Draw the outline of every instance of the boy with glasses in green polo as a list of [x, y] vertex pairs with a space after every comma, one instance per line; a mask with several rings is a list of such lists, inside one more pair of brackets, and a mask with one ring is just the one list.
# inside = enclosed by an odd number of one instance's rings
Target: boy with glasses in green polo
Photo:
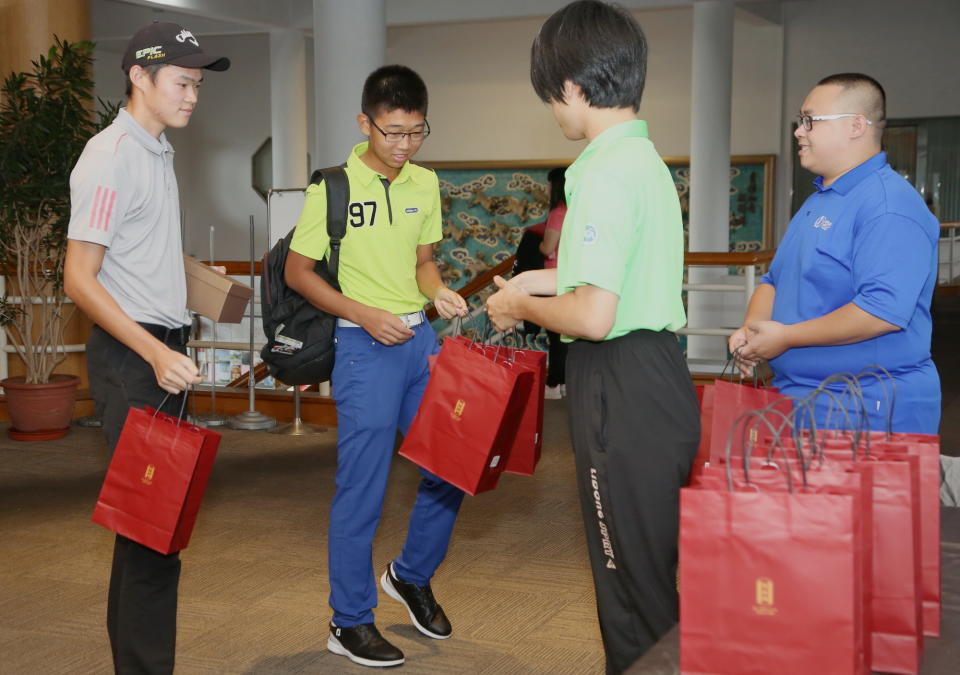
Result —
[[531, 79], [538, 96], [550, 105], [563, 134], [570, 140], [588, 139], [589, 144], [566, 172], [567, 212], [556, 269], [525, 272], [507, 282], [497, 277], [500, 290], [487, 301], [487, 311], [497, 329], [506, 329], [525, 319], [562, 334], [570, 343], [567, 360], [568, 405], [577, 476], [609, 674], [623, 672], [679, 620], [676, 582], [680, 489], [686, 482], [699, 440], [699, 411], [690, 376], [675, 333], [686, 321], [681, 299], [683, 235], [679, 200], [671, 175], [648, 137], [647, 124], [637, 117], [645, 79], [646, 43], [640, 27], [628, 12], [594, 0], [583, 0], [559, 10], [544, 23], [531, 48]]
[[[412, 69], [393, 64], [374, 71], [365, 82], [357, 124], [369, 141], [356, 145], [345, 162], [350, 189], [347, 232], [341, 243], [338, 275], [342, 293], [325, 283], [314, 271], [316, 261], [328, 256], [329, 242], [326, 226], [326, 193], [323, 185], [311, 185], [286, 261], [285, 276], [288, 285], [318, 307], [337, 316], [335, 363], [332, 382], [338, 417], [336, 491], [330, 512], [329, 549], [330, 606], [334, 609], [327, 649], [365, 666], [392, 666], [404, 663], [404, 653], [382, 637], [373, 621], [377, 595], [372, 563], [372, 544], [382, 508], [397, 430], [407, 433], [429, 378], [427, 357], [439, 351], [436, 336], [422, 309], [431, 300], [443, 319], [466, 315], [466, 301], [444, 285], [433, 257], [433, 244], [442, 238], [439, 186], [435, 172], [409, 163], [429, 133], [426, 85]], [[381, 578], [382, 590], [405, 606], [416, 628], [427, 637], [446, 640], [452, 633], [451, 625], [431, 592], [430, 579], [444, 558], [464, 492], [424, 470], [411, 518], [406, 542], [400, 554], [388, 565]]]

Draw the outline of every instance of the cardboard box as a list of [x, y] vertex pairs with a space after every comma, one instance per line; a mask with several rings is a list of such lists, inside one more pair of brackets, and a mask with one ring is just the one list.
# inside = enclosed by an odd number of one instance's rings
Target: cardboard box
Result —
[[188, 255], [184, 255], [184, 260], [187, 288], [187, 308], [215, 321], [225, 323], [239, 323], [244, 318], [248, 303], [253, 296], [253, 289], [217, 271]]

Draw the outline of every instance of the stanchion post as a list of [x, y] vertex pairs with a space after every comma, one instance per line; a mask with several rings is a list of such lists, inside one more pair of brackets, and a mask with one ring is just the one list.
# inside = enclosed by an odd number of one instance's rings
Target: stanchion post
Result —
[[[218, 413], [216, 403], [216, 367], [218, 332], [218, 321], [212, 320], [212, 346], [210, 350], [211, 358], [207, 359], [208, 366], [212, 366], [210, 370], [210, 413], [198, 416], [198, 423], [203, 426], [208, 427], [227, 425], [228, 417]], [[215, 226], [211, 225], [209, 233], [209, 264], [215, 267], [215, 249], [214, 245], [215, 235]]]
[[[255, 387], [256, 383], [254, 363], [255, 356], [254, 337], [255, 307], [256, 293], [250, 303], [249, 366], [248, 375], [249, 409], [243, 413], [230, 418], [227, 423], [230, 428], [242, 430], [266, 430], [274, 428], [277, 424], [277, 419], [265, 415], [255, 410]], [[254, 218], [251, 214], [249, 218], [250, 242], [250, 286], [255, 289], [255, 237]]]
[[325, 427], [304, 423], [301, 418], [301, 390], [296, 385], [293, 389], [294, 418], [291, 423], [283, 425], [271, 430], [270, 433], [285, 435], [311, 435], [324, 433], [329, 430]]

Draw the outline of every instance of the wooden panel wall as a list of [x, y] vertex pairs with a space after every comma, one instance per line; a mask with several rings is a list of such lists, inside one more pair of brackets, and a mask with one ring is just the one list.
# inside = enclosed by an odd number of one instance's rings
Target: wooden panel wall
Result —
[[54, 34], [71, 42], [90, 39], [90, 13], [88, 0], [0, 0], [0, 74], [4, 77], [12, 71], [30, 70], [30, 62], [47, 51], [53, 42]]

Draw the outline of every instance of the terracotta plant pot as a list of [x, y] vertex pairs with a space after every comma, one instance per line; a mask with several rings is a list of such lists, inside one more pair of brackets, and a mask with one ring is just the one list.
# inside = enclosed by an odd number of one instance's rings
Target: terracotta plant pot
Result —
[[79, 377], [72, 375], [51, 375], [49, 382], [45, 384], [26, 384], [23, 376], [10, 377], [1, 381], [11, 422], [7, 435], [16, 440], [49, 440], [63, 437], [68, 431], [73, 415], [75, 400], [75, 392], [80, 382]]

